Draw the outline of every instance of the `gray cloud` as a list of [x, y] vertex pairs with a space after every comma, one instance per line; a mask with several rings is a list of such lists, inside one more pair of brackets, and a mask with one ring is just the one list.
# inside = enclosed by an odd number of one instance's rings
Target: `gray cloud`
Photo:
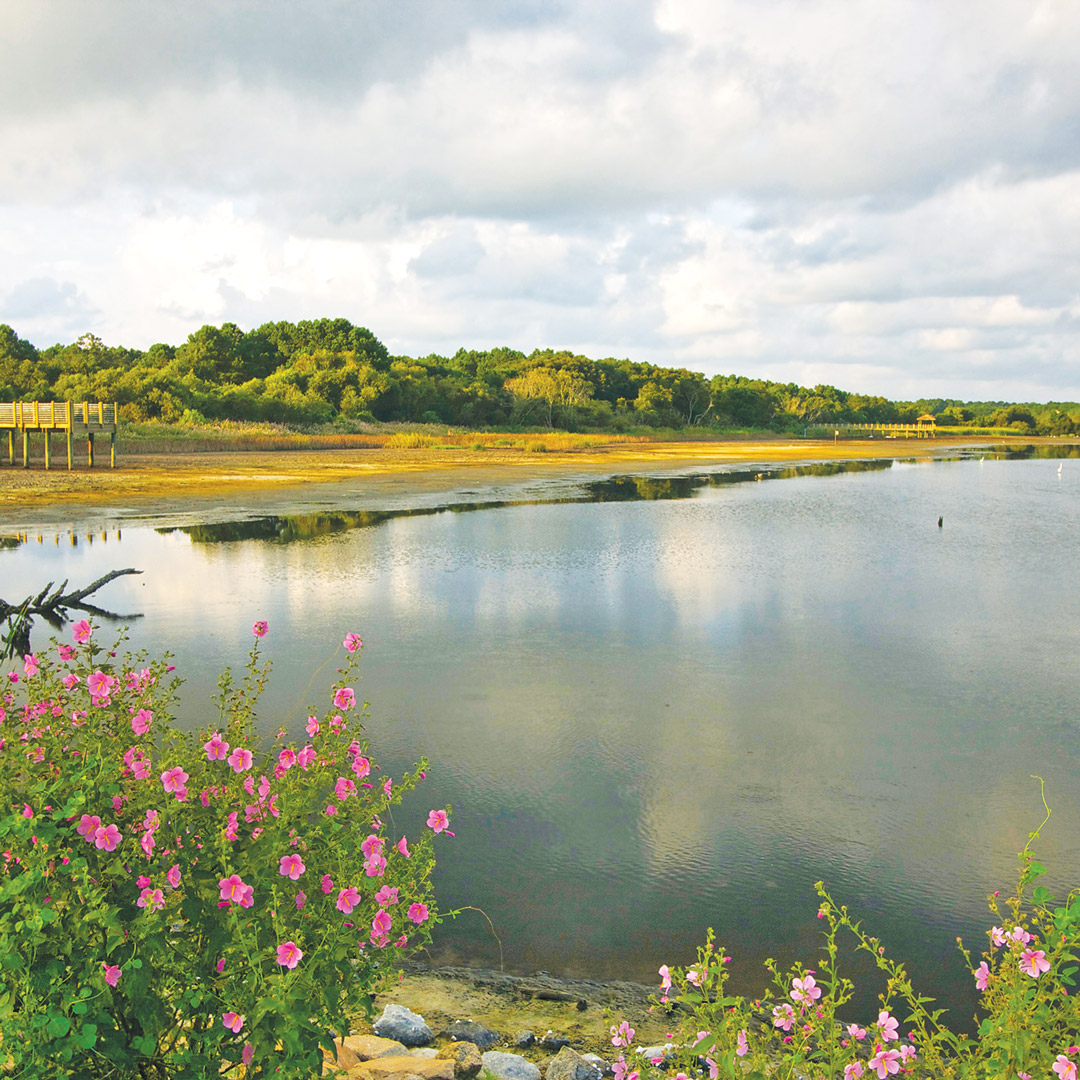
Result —
[[49, 277], [37, 277], [21, 281], [11, 289], [0, 304], [0, 317], [7, 321], [31, 321], [44, 320], [52, 326], [56, 333], [86, 328], [98, 312], [72, 281], [61, 282]]

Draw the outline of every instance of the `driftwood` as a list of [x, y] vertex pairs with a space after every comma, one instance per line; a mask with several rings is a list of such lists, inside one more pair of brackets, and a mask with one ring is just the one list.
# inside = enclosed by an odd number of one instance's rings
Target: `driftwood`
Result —
[[54, 592], [51, 581], [38, 594], [25, 598], [21, 603], [12, 604], [0, 598], [0, 623], [7, 619], [10, 624], [9, 632], [0, 640], [0, 659], [18, 654], [24, 656], [30, 652], [29, 636], [33, 616], [39, 616], [57, 629], [61, 629], [68, 618], [68, 609], [74, 609], [109, 619], [137, 619], [141, 614], [119, 615], [86, 602], [86, 598], [111, 581], [121, 576], [143, 573], [133, 567], [110, 571], [84, 588], [65, 593], [68, 582], [66, 578]]

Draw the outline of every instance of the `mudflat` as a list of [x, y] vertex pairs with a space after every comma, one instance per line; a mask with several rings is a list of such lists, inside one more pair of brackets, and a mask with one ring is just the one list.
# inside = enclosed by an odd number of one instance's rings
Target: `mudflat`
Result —
[[285, 513], [326, 506], [336, 500], [368, 503], [381, 497], [444, 492], [533, 480], [649, 472], [698, 466], [933, 456], [948, 448], [989, 444], [986, 438], [923, 439], [726, 441], [617, 443], [572, 451], [529, 453], [519, 449], [450, 447], [433, 449], [388, 448], [188, 452], [120, 455], [115, 470], [106, 466], [43, 469], [42, 465], [0, 464], [0, 518], [44, 524], [80, 515], [199, 513], [240, 503], [254, 511]]

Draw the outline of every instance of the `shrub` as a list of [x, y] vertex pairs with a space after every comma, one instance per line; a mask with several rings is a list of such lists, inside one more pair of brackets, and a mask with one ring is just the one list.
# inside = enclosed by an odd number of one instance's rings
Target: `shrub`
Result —
[[[377, 779], [351, 685], [360, 638], [347, 636], [348, 662], [327, 694], [327, 708], [308, 718], [304, 745], [289, 741], [284, 730], [260, 743], [254, 732], [255, 707], [271, 665], [259, 662], [258, 641], [267, 624], [259, 622], [245, 675], [238, 684], [227, 669], [219, 682], [218, 719], [198, 732], [181, 733], [169, 720], [177, 683], [172, 666], [97, 648], [88, 622], [75, 623], [76, 648], [61, 645], [11, 673], [0, 716], [0, 955], [4, 976], [0, 999], [0, 1028], [5, 1034], [0, 1054], [19, 1077], [206, 1077], [229, 1074], [243, 1061], [246, 1076], [315, 1076], [334, 1032], [347, 1032], [350, 1017], [367, 1010], [403, 952], [426, 942], [437, 917], [431, 895], [432, 838], [391, 835], [383, 815], [425, 776], [422, 762], [412, 774]], [[431, 829], [445, 832], [446, 810], [429, 814]]]
[[[1030, 850], [1038, 829], [1021, 854], [1017, 892], [1001, 908], [997, 893], [990, 897], [990, 912], [1003, 924], [988, 931], [989, 944], [978, 967], [957, 939], [980, 992], [984, 1014], [973, 1036], [954, 1032], [943, 1023], [944, 1009], [930, 1009], [933, 999], [917, 994], [903, 966], [887, 958], [884, 949], [817, 883], [825, 939], [823, 953], [812, 969], [799, 964], [782, 974], [771, 959], [765, 963], [773, 978], [773, 991], [752, 1002], [726, 992], [728, 957], [709, 931], [695, 963], [685, 968], [660, 967], [661, 993], [655, 1005], [680, 1007], [679, 1033], [669, 1055], [653, 1060], [687, 1080], [687, 1072], [707, 1066], [711, 1078], [850, 1080], [874, 1074], [881, 1080], [899, 1072], [918, 1077], [1018, 1080], [1076, 1080], [1080, 1053], [1080, 1005], [1074, 991], [1080, 945], [1080, 889], [1074, 889], [1059, 906], [1044, 886], [1032, 884], [1045, 872]], [[887, 979], [877, 1019], [843, 1023], [838, 1015], [855, 988], [838, 970], [837, 934], [843, 929], [853, 935], [857, 949], [868, 952]], [[612, 1028], [613, 1046], [629, 1048], [634, 1033], [625, 1024]], [[615, 1069], [617, 1080], [637, 1080], [639, 1074], [621, 1053]]]

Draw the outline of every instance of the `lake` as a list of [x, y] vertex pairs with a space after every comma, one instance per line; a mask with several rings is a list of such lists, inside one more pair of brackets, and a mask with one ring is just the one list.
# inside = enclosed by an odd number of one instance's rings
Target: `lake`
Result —
[[[822, 878], [926, 989], [971, 1015], [975, 985], [954, 946], [959, 933], [977, 955], [985, 943], [987, 893], [1014, 884], [1017, 852], [1042, 816], [1037, 773], [1055, 812], [1037, 848], [1056, 885], [1076, 885], [1080, 858], [1080, 664], [1080, 460], [983, 453], [946, 459], [740, 469], [528, 485], [391, 507], [351, 506], [317, 515], [160, 525], [145, 518], [44, 530], [0, 551], [0, 595], [12, 599], [64, 577], [81, 586], [117, 566], [145, 571], [109, 584], [98, 596], [103, 607], [143, 616], [130, 622], [133, 646], [174, 653], [186, 683], [182, 719], [202, 724], [220, 667], [243, 664], [254, 619], [267, 618], [275, 674], [264, 715], [294, 731], [333, 674], [333, 653], [348, 630], [364, 636], [364, 677], [357, 692], [371, 702], [370, 741], [388, 774], [426, 755], [433, 765], [425, 792], [398, 823], [416, 829], [430, 807], [452, 803], [455, 839], [440, 843], [437, 889], [443, 909], [476, 904], [493, 920], [506, 969], [654, 981], [659, 963], [687, 962], [710, 925], [732, 955], [736, 988], [761, 991], [763, 958], [811, 960], [819, 935], [813, 882]], [[498, 966], [501, 951], [482, 916], [469, 913], [440, 930], [432, 959]]]

